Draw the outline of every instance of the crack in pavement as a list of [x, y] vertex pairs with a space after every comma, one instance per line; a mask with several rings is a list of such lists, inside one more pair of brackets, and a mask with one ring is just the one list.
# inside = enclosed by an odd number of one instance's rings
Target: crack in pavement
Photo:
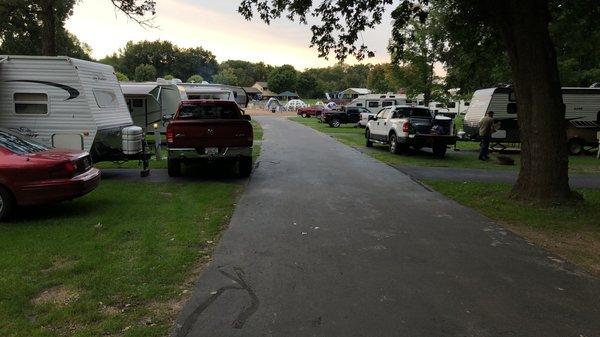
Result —
[[200, 317], [202, 313], [224, 293], [229, 290], [245, 290], [248, 294], [251, 300], [250, 306], [246, 307], [239, 313], [237, 317], [232, 323], [232, 327], [236, 329], [242, 329], [249, 318], [257, 311], [259, 304], [259, 300], [253, 289], [249, 285], [242, 275], [246, 275], [240, 267], [234, 267], [235, 276], [221, 269], [218, 270], [222, 275], [235, 282], [237, 286], [234, 285], [221, 287], [215, 292], [211, 293], [210, 297], [196, 307], [192, 313], [187, 317], [182, 325], [180, 325], [173, 335], [179, 337], [183, 337], [187, 336]]

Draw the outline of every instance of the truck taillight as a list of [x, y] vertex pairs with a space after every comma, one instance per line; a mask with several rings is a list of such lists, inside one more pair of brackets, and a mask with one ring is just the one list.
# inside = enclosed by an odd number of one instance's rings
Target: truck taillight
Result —
[[410, 129], [410, 124], [407, 122], [405, 122], [402, 127], [402, 131], [406, 133], [408, 133]]
[[166, 134], [167, 143], [173, 143], [173, 141], [174, 137], [172, 127], [170, 123], [167, 127]]

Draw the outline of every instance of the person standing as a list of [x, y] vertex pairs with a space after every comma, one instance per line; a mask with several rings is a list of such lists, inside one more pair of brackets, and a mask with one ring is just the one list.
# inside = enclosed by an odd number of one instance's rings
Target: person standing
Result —
[[497, 130], [497, 126], [495, 124], [493, 116], [494, 116], [494, 112], [489, 110], [479, 123], [479, 135], [481, 139], [481, 145], [479, 157], [479, 160], [485, 161], [489, 160], [489, 148], [491, 140], [492, 134]]

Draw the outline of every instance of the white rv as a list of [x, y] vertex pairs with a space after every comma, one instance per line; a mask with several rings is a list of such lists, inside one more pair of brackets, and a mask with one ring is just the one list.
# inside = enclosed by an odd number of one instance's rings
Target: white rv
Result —
[[[503, 127], [492, 136], [497, 142], [519, 142], [519, 134], [517, 120], [517, 112], [516, 99], [513, 88], [508, 86], [477, 90], [474, 94], [464, 120], [464, 130], [469, 138], [478, 138], [479, 122], [487, 111], [493, 111], [495, 120], [499, 121]], [[600, 127], [600, 88], [563, 87], [562, 91], [565, 108], [565, 118], [570, 121], [568, 135], [572, 154], [580, 150], [579, 143], [582, 147], [585, 143], [598, 143], [595, 139], [586, 140], [588, 131]]]
[[375, 114], [379, 112], [382, 108], [390, 106], [399, 105], [406, 105], [407, 100], [406, 95], [402, 94], [375, 94], [363, 95], [353, 100], [345, 106], [350, 107], [363, 107]]
[[135, 139], [138, 144], [127, 144], [128, 154], [132, 154], [136, 148], [143, 153], [142, 139], [132, 134], [134, 127], [129, 129], [133, 124], [117, 79], [111, 66], [65, 57], [9, 56], [0, 56], [0, 126], [31, 136], [52, 146], [57, 147], [88, 151], [95, 162], [107, 160], [122, 160], [127, 156], [123, 154], [124, 138]]
[[180, 83], [179, 86], [184, 89], [187, 99], [219, 99], [235, 101], [241, 109], [247, 107], [249, 99], [245, 90], [240, 87], [216, 84], [188, 83]]
[[177, 110], [182, 100], [187, 99], [185, 90], [174, 84], [157, 82], [138, 83], [130, 82], [120, 84], [124, 96], [134, 124], [141, 127], [147, 132], [155, 131], [155, 125], [162, 133], [166, 132], [166, 128], [165, 117], [172, 116]]

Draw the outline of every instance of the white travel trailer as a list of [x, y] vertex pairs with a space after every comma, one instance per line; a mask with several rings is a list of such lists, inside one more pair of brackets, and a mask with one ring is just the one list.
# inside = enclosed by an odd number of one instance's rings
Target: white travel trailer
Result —
[[[145, 155], [142, 138], [136, 133], [142, 133], [141, 129], [134, 126], [119, 84], [111, 66], [65, 57], [9, 56], [0, 56], [0, 126], [35, 138], [52, 146], [57, 147], [88, 151], [95, 162], [110, 160], [123, 160], [134, 154]], [[122, 152], [127, 149], [127, 155]], [[129, 141], [134, 140], [135, 144]]]
[[[517, 121], [517, 110], [516, 99], [513, 88], [508, 86], [477, 90], [474, 94], [467, 112], [465, 116], [464, 127], [467, 136], [474, 139], [478, 137], [479, 123], [487, 111], [493, 111], [495, 120], [501, 122], [501, 129], [492, 136], [496, 142], [519, 142], [519, 133]], [[567, 131], [570, 149], [571, 153], [579, 153], [586, 144], [597, 144], [594, 130], [600, 128], [600, 88], [563, 87], [562, 91], [565, 108], [565, 117], [570, 123]]]
[[[240, 87], [216, 84], [188, 83], [182, 83], [178, 85], [185, 90], [187, 99], [222, 99], [234, 101], [242, 108], [247, 107], [249, 100], [248, 96], [245, 90]], [[211, 97], [211, 92], [213, 96]]]
[[157, 128], [162, 133], [166, 132], [166, 128], [165, 117], [172, 116], [178, 110], [181, 101], [187, 99], [185, 91], [178, 86], [170, 83], [153, 82], [139, 83], [130, 82], [126, 83], [121, 83], [121, 88], [133, 121], [134, 125], [142, 127], [147, 132], [152, 132]]
[[407, 100], [406, 95], [402, 94], [375, 94], [363, 95], [351, 101], [346, 107], [363, 107], [376, 114], [378, 112], [383, 108], [388, 106], [399, 105], [406, 105]]

